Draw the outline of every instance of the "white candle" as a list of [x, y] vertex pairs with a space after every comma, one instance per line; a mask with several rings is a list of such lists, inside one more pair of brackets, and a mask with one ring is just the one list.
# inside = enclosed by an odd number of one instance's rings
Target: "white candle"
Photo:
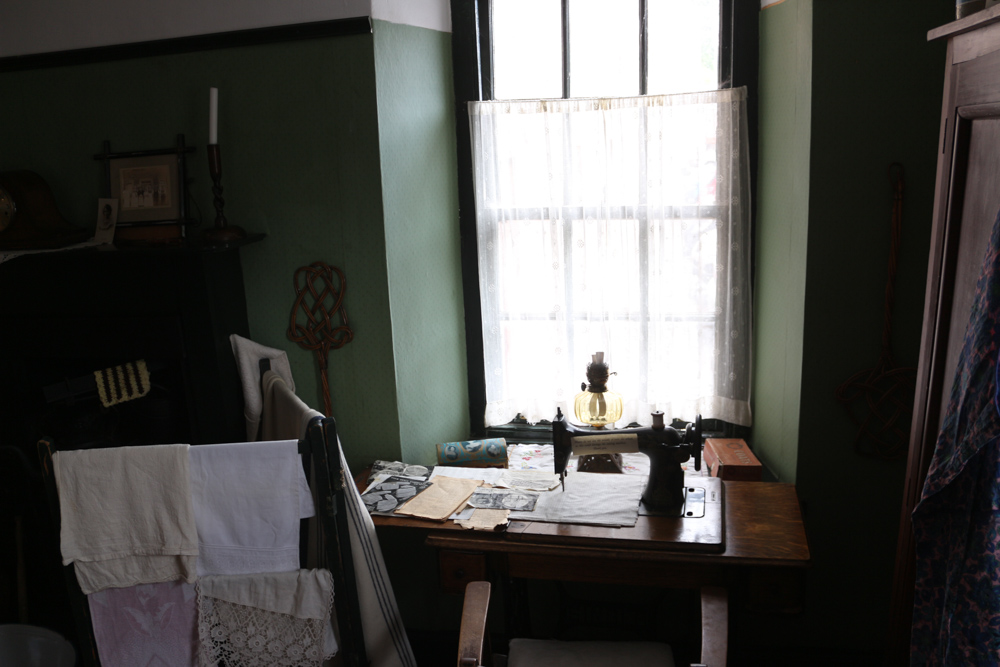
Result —
[[209, 134], [208, 144], [218, 144], [218, 89], [213, 86], [210, 90]]

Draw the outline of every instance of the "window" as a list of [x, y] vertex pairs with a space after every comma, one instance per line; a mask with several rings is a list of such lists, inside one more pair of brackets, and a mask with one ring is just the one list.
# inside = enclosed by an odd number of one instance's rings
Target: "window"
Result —
[[[557, 406], [572, 417], [572, 402], [592, 353], [604, 351], [615, 373], [610, 386], [626, 398], [625, 422], [649, 423], [652, 409], [689, 421], [697, 414], [749, 426], [750, 282], [749, 158], [746, 89], [715, 90], [732, 82], [732, 35], [724, 28], [733, 16], [729, 2], [649, 0], [610, 3], [593, 0], [496, 0], [476, 3], [464, 13], [453, 3], [457, 95], [478, 99], [459, 113], [460, 165], [466, 183], [460, 185], [470, 373], [470, 409], [475, 433], [522, 415], [532, 422], [553, 417]], [[463, 86], [461, 59], [464, 43], [478, 56], [476, 90]], [[462, 131], [471, 160], [462, 168]]]

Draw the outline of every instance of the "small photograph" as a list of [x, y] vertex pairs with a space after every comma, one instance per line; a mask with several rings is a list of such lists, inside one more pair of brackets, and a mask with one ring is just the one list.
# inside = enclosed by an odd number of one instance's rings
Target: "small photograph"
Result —
[[371, 485], [379, 476], [396, 475], [410, 477], [415, 477], [426, 479], [430, 476], [433, 466], [429, 467], [395, 461], [390, 461], [376, 460], [373, 464], [368, 477], [368, 484]]
[[506, 509], [516, 511], [533, 511], [539, 494], [509, 489], [492, 488], [476, 490], [470, 498], [467, 504], [478, 509]]
[[95, 228], [94, 240], [104, 244], [112, 244], [118, 215], [118, 200], [109, 198], [101, 198], [98, 203], [97, 222]]
[[400, 506], [430, 486], [430, 482], [417, 480], [399, 476], [390, 476], [361, 494], [361, 498], [370, 514], [379, 515], [390, 515]]

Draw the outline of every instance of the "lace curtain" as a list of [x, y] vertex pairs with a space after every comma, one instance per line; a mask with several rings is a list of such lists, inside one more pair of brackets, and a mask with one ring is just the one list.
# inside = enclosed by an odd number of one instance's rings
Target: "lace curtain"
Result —
[[593, 353], [603, 351], [613, 373], [608, 387], [624, 395], [625, 411], [619, 427], [633, 421], [650, 424], [650, 411], [659, 410], [669, 419], [719, 418], [740, 425], [750, 425], [751, 307], [749, 288], [749, 169], [746, 130], [746, 89], [742, 88], [691, 94], [623, 98], [479, 102], [470, 103], [477, 213], [480, 290], [483, 322], [488, 425], [504, 424], [521, 412], [530, 422], [553, 418], [558, 406], [573, 420], [572, 404]]

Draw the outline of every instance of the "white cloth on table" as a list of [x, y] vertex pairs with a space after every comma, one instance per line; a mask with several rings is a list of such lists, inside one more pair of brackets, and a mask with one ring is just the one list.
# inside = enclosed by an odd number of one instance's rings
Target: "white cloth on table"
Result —
[[[345, 480], [350, 481], [345, 486], [345, 493], [351, 546], [367, 656], [372, 667], [417, 667], [398, 608], [372, 520], [355, 485], [338, 439], [338, 450]], [[305, 429], [312, 418], [323, 415], [308, 407], [277, 375], [265, 373], [263, 384], [265, 394], [263, 424], [265, 437], [304, 437]]]
[[565, 490], [558, 489], [540, 494], [533, 512], [511, 511], [510, 520], [519, 520], [618, 526], [634, 526], [637, 522], [640, 499], [648, 478], [642, 475], [589, 473], [576, 471], [566, 475]]
[[336, 654], [337, 644], [330, 622], [333, 597], [333, 582], [329, 571], [315, 569], [281, 573], [265, 573], [234, 576], [209, 576], [200, 578], [197, 587], [200, 660], [202, 665], [233, 664], [254, 667], [321, 665], [323, 660]]
[[188, 445], [153, 445], [55, 452], [53, 456], [53, 468], [58, 491], [61, 519], [60, 540], [64, 566], [73, 563], [82, 592], [89, 594], [111, 587], [122, 587], [182, 579], [190, 583], [195, 580], [198, 541], [189, 485]]
[[[262, 406], [261, 377], [259, 363], [261, 359], [269, 359], [271, 370], [281, 376], [294, 393], [295, 387], [287, 354], [282, 350], [264, 346], [235, 334], [230, 334], [230, 341], [240, 377], [244, 396], [244, 410], [248, 440], [257, 440]], [[265, 440], [285, 439], [264, 437]]]
[[296, 439], [283, 441], [203, 445], [190, 447], [191, 491], [199, 544], [198, 575], [233, 575], [264, 572], [285, 572], [299, 569], [300, 535], [300, 519], [315, 515], [314, 505], [303, 470]]

